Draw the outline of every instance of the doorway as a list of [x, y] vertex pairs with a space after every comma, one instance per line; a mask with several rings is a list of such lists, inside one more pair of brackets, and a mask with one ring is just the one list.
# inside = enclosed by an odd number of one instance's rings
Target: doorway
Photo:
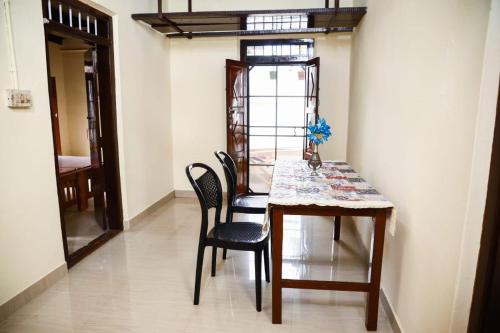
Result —
[[308, 159], [310, 145], [306, 136], [306, 125], [318, 118], [319, 77], [319, 58], [312, 58], [314, 43], [313, 39], [280, 39], [276, 40], [243, 40], [240, 45], [241, 61], [226, 60], [226, 97], [227, 119], [227, 151], [236, 163], [237, 173], [237, 193], [269, 193], [273, 167], [276, 159]]
[[57, 182], [64, 250], [67, 263], [70, 267], [89, 254], [123, 229], [123, 223], [120, 191], [115, 107], [114, 94], [112, 32], [111, 17], [77, 1], [59, 1], [54, 4], [47, 0], [43, 0], [48, 80]]
[[293, 159], [300, 160], [304, 158], [306, 115], [306, 95], [305, 64], [270, 65], [258, 65], [250, 67], [249, 72], [249, 185], [251, 191], [269, 193], [273, 167], [276, 160], [281, 159]]

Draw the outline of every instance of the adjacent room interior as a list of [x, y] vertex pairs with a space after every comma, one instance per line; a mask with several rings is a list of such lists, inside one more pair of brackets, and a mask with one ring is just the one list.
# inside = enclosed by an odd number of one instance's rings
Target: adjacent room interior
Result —
[[97, 121], [94, 100], [94, 94], [99, 94], [94, 90], [95, 82], [94, 59], [95, 47], [77, 39], [58, 37], [54, 35], [49, 35], [49, 47], [50, 71], [53, 76], [50, 77], [50, 90], [51, 108], [58, 161], [58, 175], [62, 205], [64, 226], [69, 256], [84, 247], [107, 231], [107, 225], [105, 211], [105, 193], [102, 189], [102, 179], [97, 140], [99, 127]]
[[[57, 192], [61, 217], [61, 226], [65, 257], [69, 267], [75, 264], [121, 230], [121, 202], [116, 202], [119, 195], [117, 187], [118, 167], [113, 155], [117, 148], [113, 140], [116, 124], [113, 120], [113, 109], [107, 106], [106, 102], [113, 101], [113, 87], [109, 86], [111, 71], [106, 63], [112, 55], [112, 48], [104, 40], [110, 36], [110, 16], [100, 14], [83, 4], [79, 7], [74, 4], [63, 7], [61, 3], [44, 1], [45, 17], [59, 25], [49, 25], [45, 27], [46, 58], [48, 62], [47, 75], [50, 102], [55, 171], [57, 176]], [[87, 8], [89, 13], [82, 20], [82, 12]], [[84, 34], [100, 38], [95, 41]], [[61, 26], [70, 28], [61, 30]]]

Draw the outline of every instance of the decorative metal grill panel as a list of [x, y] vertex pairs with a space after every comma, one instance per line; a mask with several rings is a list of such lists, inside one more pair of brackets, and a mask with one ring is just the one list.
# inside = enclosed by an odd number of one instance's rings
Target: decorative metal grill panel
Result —
[[87, 35], [88, 37], [105, 38], [110, 38], [108, 25], [110, 22], [110, 17], [106, 16], [89, 6], [75, 0], [42, 0], [44, 17], [44, 23], [58, 26], [62, 32], [67, 31], [77, 32], [81, 35]]
[[282, 30], [299, 29], [303, 29], [308, 28], [308, 16], [304, 14], [293, 14], [291, 13], [287, 15], [251, 15], [247, 17], [246, 24], [246, 30], [252, 31], [253, 30]]

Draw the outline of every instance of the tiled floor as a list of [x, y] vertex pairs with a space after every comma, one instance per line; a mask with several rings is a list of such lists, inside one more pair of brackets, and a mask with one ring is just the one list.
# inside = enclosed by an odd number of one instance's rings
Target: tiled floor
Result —
[[70, 254], [85, 246], [106, 232], [108, 230], [101, 227], [96, 220], [94, 206], [94, 200], [92, 198], [88, 200], [89, 207], [84, 211], [79, 212], [76, 205], [75, 205], [65, 210], [64, 217], [66, 225], [66, 231], [68, 247], [68, 250]]
[[[127, 232], [122, 233], [72, 269], [68, 275], [43, 294], [0, 324], [0, 332], [222, 332], [251, 333], [278, 332], [364, 332], [364, 295], [356, 293], [297, 290], [284, 289], [283, 294], [283, 325], [271, 325], [271, 285], [263, 282], [263, 312], [255, 312], [253, 253], [230, 251], [225, 263], [219, 254], [216, 278], [210, 277], [210, 250], [206, 251], [203, 273], [200, 306], [192, 305], [196, 248], [198, 239], [200, 211], [197, 203], [191, 199], [174, 199]], [[333, 223], [325, 218], [287, 219], [285, 226], [284, 261], [283, 271], [285, 276], [321, 279], [347, 279], [363, 281], [366, 275], [366, 265], [352, 232], [344, 224], [339, 244], [332, 241]], [[384, 311], [380, 306], [378, 332], [392, 332]]]

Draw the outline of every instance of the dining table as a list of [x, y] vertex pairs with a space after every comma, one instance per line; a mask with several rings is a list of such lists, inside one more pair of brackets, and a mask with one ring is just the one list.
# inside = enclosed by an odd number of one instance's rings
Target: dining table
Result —
[[[322, 161], [322, 167], [315, 173], [309, 168], [306, 160], [277, 160], [274, 167], [269, 196], [266, 221], [265, 225], [271, 229], [272, 253], [272, 324], [282, 324], [282, 289], [286, 288], [345, 291], [366, 293], [365, 326], [368, 331], [375, 331], [377, 326], [380, 286], [386, 221], [391, 220], [395, 221], [396, 215], [394, 205], [356, 173], [350, 165], [341, 161]], [[371, 246], [367, 282], [339, 281], [325, 281], [282, 278], [283, 222], [285, 215], [301, 215], [334, 217], [334, 239], [338, 240], [340, 236], [340, 227], [341, 217], [366, 216], [371, 217], [374, 225]]]

